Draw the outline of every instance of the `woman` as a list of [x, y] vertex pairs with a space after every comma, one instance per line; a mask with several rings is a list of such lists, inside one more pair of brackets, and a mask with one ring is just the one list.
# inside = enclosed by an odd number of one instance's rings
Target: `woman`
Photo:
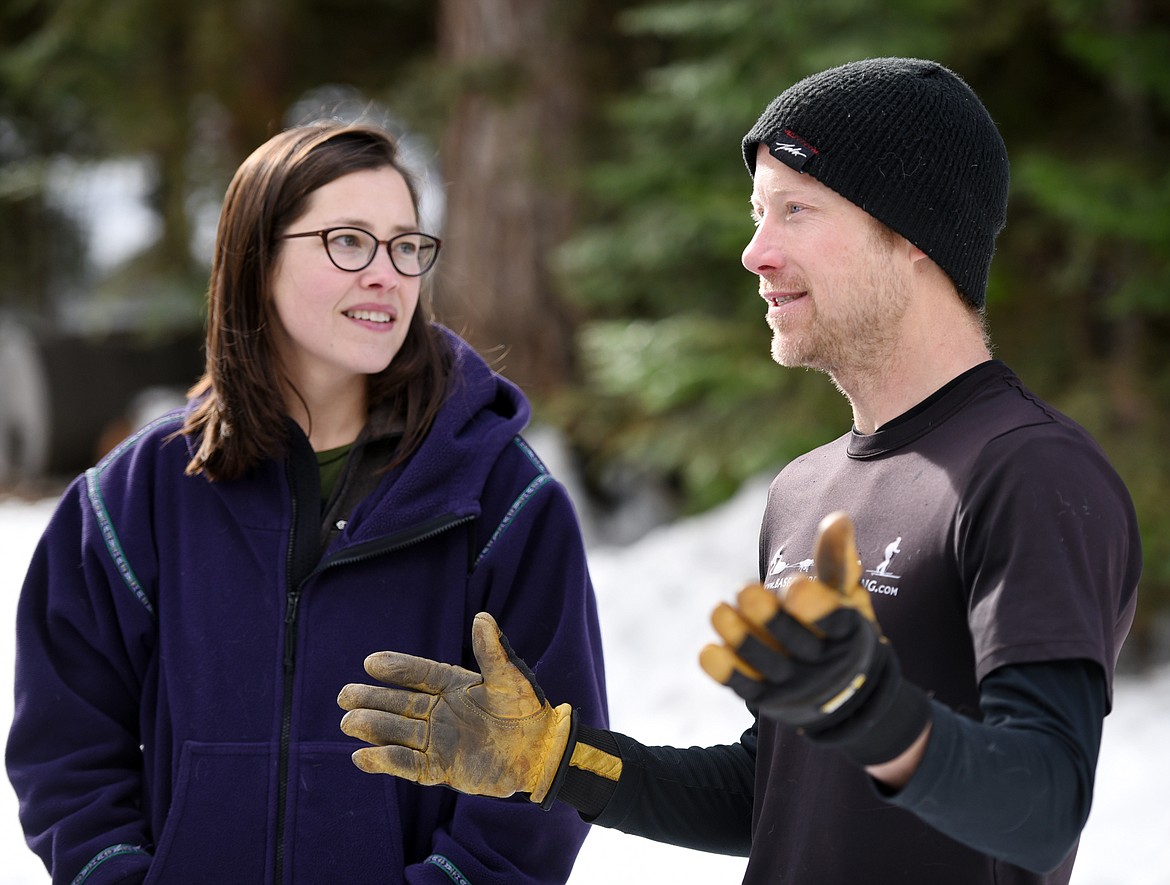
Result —
[[464, 641], [477, 610], [492, 611], [544, 685], [596, 720], [606, 709], [598, 623], [578, 525], [566, 494], [519, 434], [530, 416], [527, 401], [450, 332], [429, 322], [420, 301], [420, 281], [436, 260], [440, 240], [419, 231], [416, 193], [388, 135], [375, 127], [321, 123], [288, 130], [261, 146], [235, 173], [222, 210], [210, 285], [206, 369], [185, 410], [165, 416], [125, 441], [67, 490], [33, 557], [19, 605], [15, 715], [6, 758], [28, 840], [58, 883], [417, 883], [552, 882], [566, 879], [586, 829], [572, 809], [543, 812], [521, 796], [507, 804], [365, 775], [349, 759], [359, 744], [339, 733], [336, 695], [344, 684], [362, 679], [365, 654], [387, 648], [475, 666]]

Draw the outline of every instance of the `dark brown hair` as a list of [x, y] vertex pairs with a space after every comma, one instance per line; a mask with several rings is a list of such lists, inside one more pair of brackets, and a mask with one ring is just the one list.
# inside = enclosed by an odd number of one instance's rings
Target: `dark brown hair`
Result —
[[[276, 322], [269, 288], [281, 232], [304, 212], [309, 196], [320, 187], [350, 172], [391, 167], [404, 176], [417, 212], [418, 196], [411, 174], [401, 165], [394, 136], [376, 126], [320, 122], [285, 130], [258, 148], [239, 166], [227, 190], [220, 217], [209, 284], [205, 372], [188, 394], [197, 400], [181, 431], [196, 438], [196, 450], [185, 471], [189, 475], [203, 473], [212, 480], [235, 479], [264, 459], [281, 455], [287, 440], [283, 391], [290, 388], [277, 357], [271, 331]], [[368, 407], [388, 407], [404, 424], [404, 437], [388, 468], [407, 459], [424, 439], [445, 397], [451, 362], [450, 350], [440, 331], [430, 322], [430, 311], [421, 296], [402, 347], [385, 370], [368, 378]]]

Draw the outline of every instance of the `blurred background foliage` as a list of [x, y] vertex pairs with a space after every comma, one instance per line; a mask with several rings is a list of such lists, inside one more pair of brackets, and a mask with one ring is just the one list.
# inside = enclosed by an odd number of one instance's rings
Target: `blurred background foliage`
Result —
[[[63, 299], [183, 300], [197, 319], [207, 274], [197, 232], [241, 158], [270, 134], [339, 99], [394, 120], [422, 143], [445, 201], [441, 231], [448, 246], [434, 293], [436, 311], [533, 396], [540, 419], [562, 428], [599, 507], [618, 507], [633, 494], [666, 496], [674, 513], [699, 511], [725, 499], [740, 483], [849, 428], [849, 410], [824, 376], [774, 367], [755, 282], [738, 263], [752, 229], [739, 139], [774, 95], [804, 74], [872, 54], [934, 57], [963, 74], [1001, 126], [1013, 160], [1012, 205], [993, 268], [988, 312], [996, 354], [1097, 436], [1135, 495], [1147, 551], [1137, 642], [1153, 642], [1157, 612], [1170, 610], [1170, 363], [1163, 348], [1170, 325], [1170, 7], [1164, 0], [710, 0], [635, 2], [612, 0], [207, 0], [200, 4], [160, 4], [140, 0], [5, 0], [0, 21], [0, 310], [53, 323]], [[86, 258], [84, 225], [55, 199], [51, 179], [63, 160], [90, 165], [129, 156], [146, 164], [159, 235], [136, 255], [99, 273]]]

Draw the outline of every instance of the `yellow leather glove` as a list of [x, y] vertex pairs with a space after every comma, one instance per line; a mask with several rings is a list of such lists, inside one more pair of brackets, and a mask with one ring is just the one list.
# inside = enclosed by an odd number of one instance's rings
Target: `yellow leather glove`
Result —
[[472, 629], [472, 648], [481, 673], [419, 657], [389, 651], [372, 654], [365, 661], [366, 672], [389, 687], [349, 683], [342, 689], [337, 702], [347, 712], [340, 723], [343, 733], [375, 745], [357, 750], [352, 757], [354, 764], [365, 772], [390, 774], [426, 785], [445, 785], [463, 793], [499, 797], [527, 791], [532, 801], [547, 807], [555, 796], [550, 794], [573, 730], [575, 713], [568, 703], [552, 708], [525, 662], [516, 656], [491, 615], [483, 611], [475, 616]]
[[759, 584], [747, 586], [739, 594], [734, 606], [722, 602], [712, 614], [712, 623], [724, 644], [704, 647], [699, 660], [707, 674], [731, 688], [763, 717], [800, 730], [813, 742], [837, 748], [861, 765], [873, 765], [895, 758], [913, 742], [929, 722], [930, 706], [925, 694], [902, 678], [897, 656], [878, 625], [867, 590], [859, 584], [861, 572], [851, 519], [844, 513], [832, 513], [820, 522], [813, 554], [815, 577], [799, 576], [778, 596]]

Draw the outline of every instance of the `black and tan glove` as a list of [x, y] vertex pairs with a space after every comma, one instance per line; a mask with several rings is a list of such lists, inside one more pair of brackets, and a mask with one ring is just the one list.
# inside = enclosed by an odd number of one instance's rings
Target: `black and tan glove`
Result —
[[699, 659], [704, 670], [719, 682], [729, 686], [763, 716], [800, 730], [814, 743], [836, 747], [860, 765], [875, 765], [896, 758], [912, 744], [930, 721], [930, 703], [923, 692], [903, 679], [896, 654], [878, 625], [867, 590], [860, 585], [861, 567], [857, 555], [852, 522], [844, 513], [831, 514], [821, 521], [814, 548], [815, 578], [800, 575], [778, 596], [757, 583], [741, 590], [734, 606], [722, 602], [712, 614], [712, 623], [724, 644], [704, 647]]
[[499, 797], [528, 792], [532, 801], [548, 808], [555, 797], [554, 785], [562, 771], [567, 748], [574, 742], [575, 714], [568, 703], [552, 708], [525, 662], [516, 656], [491, 615], [481, 611], [473, 620], [472, 649], [482, 673], [418, 657], [389, 651], [372, 654], [365, 661], [366, 672], [391, 687], [357, 684], [345, 685], [337, 700], [347, 712], [340, 727], [348, 735], [375, 745], [357, 750], [352, 757], [356, 766], [366, 772], [391, 774], [425, 785], [445, 785], [463, 793]]

